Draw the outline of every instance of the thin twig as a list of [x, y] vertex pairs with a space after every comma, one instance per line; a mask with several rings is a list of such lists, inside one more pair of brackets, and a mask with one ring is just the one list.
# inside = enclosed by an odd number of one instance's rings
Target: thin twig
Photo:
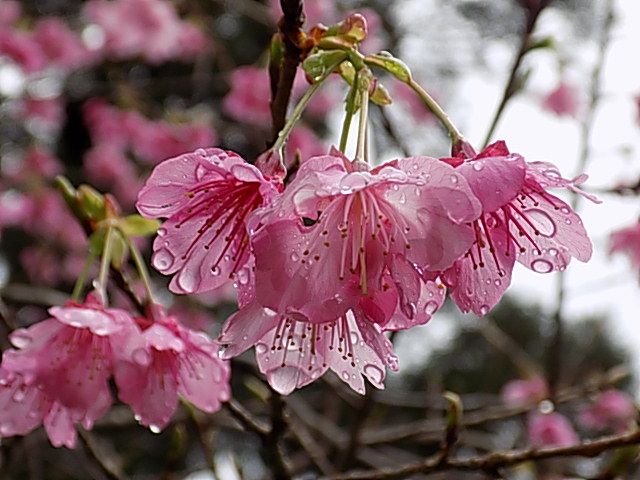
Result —
[[232, 399], [222, 405], [227, 409], [227, 410], [245, 429], [254, 433], [263, 439], [269, 434], [269, 428], [261, 422], [253, 417], [251, 413], [242, 405], [237, 401]]
[[499, 104], [493, 117], [483, 143], [484, 147], [488, 145], [494, 133], [500, 119], [509, 101], [517, 91], [520, 67], [524, 58], [529, 50], [531, 37], [541, 12], [542, 12], [549, 2], [548, 0], [540, 0], [537, 5], [527, 9], [526, 24], [524, 29], [521, 35], [519, 48], [516, 55], [505, 87]]
[[525, 462], [560, 457], [593, 457], [611, 449], [640, 443], [640, 430], [636, 430], [617, 435], [607, 436], [571, 446], [501, 451], [494, 452], [484, 455], [464, 459], [448, 458], [442, 461], [440, 453], [424, 461], [394, 469], [383, 469], [341, 474], [329, 477], [333, 480], [377, 480], [403, 478], [418, 473], [430, 473], [448, 470], [481, 471], [480, 472], [494, 471], [500, 468], [519, 464]]
[[347, 470], [352, 464], [357, 455], [360, 442], [360, 432], [366, 421], [371, 411], [375, 405], [374, 393], [370, 389], [361, 399], [360, 403], [357, 409], [354, 413], [354, 417], [349, 432], [349, 441], [346, 448], [343, 452], [342, 457], [340, 461], [341, 471]]
[[271, 428], [264, 442], [265, 452], [275, 480], [287, 480], [291, 478], [284, 456], [282, 452], [280, 443], [287, 429], [287, 424], [284, 417], [284, 402], [280, 394], [272, 390], [270, 399], [271, 421]]

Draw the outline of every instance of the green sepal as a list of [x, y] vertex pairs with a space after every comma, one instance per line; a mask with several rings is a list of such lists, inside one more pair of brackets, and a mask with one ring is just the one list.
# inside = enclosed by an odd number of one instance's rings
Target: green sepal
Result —
[[153, 219], [148, 219], [136, 214], [132, 214], [118, 220], [118, 227], [125, 236], [130, 237], [143, 237], [155, 234], [160, 225], [160, 221]]

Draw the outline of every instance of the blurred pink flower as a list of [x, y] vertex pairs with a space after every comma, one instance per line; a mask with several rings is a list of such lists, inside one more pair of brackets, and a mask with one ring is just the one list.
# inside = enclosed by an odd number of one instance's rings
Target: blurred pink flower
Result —
[[329, 149], [317, 135], [310, 129], [301, 124], [298, 124], [293, 131], [292, 131], [286, 144], [286, 159], [288, 163], [292, 162], [298, 152], [302, 160], [327, 153]]
[[578, 93], [576, 88], [563, 81], [544, 97], [541, 104], [544, 109], [559, 116], [568, 115], [566, 116], [576, 117], [578, 113], [579, 103]]
[[6, 227], [20, 225], [28, 221], [33, 217], [34, 205], [30, 197], [16, 190], [10, 189], [0, 189], [0, 230]]
[[73, 69], [84, 66], [90, 61], [91, 57], [89, 52], [84, 45], [79, 37], [73, 32], [69, 28], [61, 19], [54, 17], [45, 17], [38, 20], [33, 31], [33, 37], [47, 58], [49, 63], [64, 69]]
[[217, 142], [216, 134], [211, 126], [203, 123], [193, 123], [175, 124], [164, 121], [150, 121], [136, 114], [129, 114], [127, 118], [127, 124], [131, 140], [131, 148], [139, 159], [149, 164], [154, 165], [165, 159], [201, 148], [209, 147]]
[[620, 253], [627, 255], [629, 258], [633, 267], [640, 270], [640, 223], [635, 223], [634, 225], [612, 232], [609, 239], [609, 254]]
[[24, 154], [22, 178], [27, 178], [30, 176], [41, 176], [45, 178], [52, 178], [63, 172], [63, 166], [59, 159], [55, 157], [52, 153], [41, 147], [35, 146], [28, 149]]
[[110, 143], [99, 143], [85, 153], [83, 169], [88, 180], [99, 187], [108, 188], [124, 207], [132, 206], [135, 202], [137, 195], [142, 183], [136, 171], [135, 165], [118, 146]]
[[[306, 0], [303, 5], [306, 20], [304, 28], [308, 30], [317, 24], [321, 23], [328, 26], [338, 22], [340, 18], [339, 13], [336, 7], [335, 0]], [[275, 24], [279, 21], [282, 16], [282, 12], [279, 0], [270, 0], [269, 4]]]
[[542, 377], [535, 377], [524, 380], [515, 380], [508, 383], [504, 386], [501, 393], [501, 397], [504, 404], [511, 407], [519, 407], [528, 406], [541, 401], [547, 397], [548, 393], [547, 383]]
[[178, 402], [178, 394], [200, 409], [212, 414], [220, 408], [221, 403], [230, 398], [230, 388], [229, 384], [230, 370], [227, 362], [218, 358], [218, 345], [202, 333], [197, 333], [180, 325], [175, 317], [166, 315], [161, 307], [154, 305], [149, 318], [141, 319], [143, 346], [135, 345], [134, 349], [124, 349], [115, 353], [118, 358], [115, 368], [115, 377], [120, 399], [131, 406], [138, 421], [156, 433], [165, 427], [174, 415]]
[[86, 101], [83, 107], [83, 117], [92, 139], [95, 144], [109, 144], [113, 147], [118, 146], [125, 148], [130, 144], [130, 124], [126, 119], [128, 114], [116, 108], [100, 98], [93, 98]]
[[531, 413], [528, 418], [527, 426], [529, 441], [533, 447], [568, 446], [575, 445], [579, 440], [578, 436], [570, 422], [564, 415], [557, 413], [544, 414], [536, 411]]
[[150, 63], [158, 64], [170, 60], [181, 60], [191, 58], [206, 47], [207, 41], [203, 34], [179, 18], [171, 2], [164, 0], [117, 0], [113, 1], [91, 0], [86, 4], [86, 11], [89, 18], [103, 29], [106, 38], [104, 48], [107, 55], [117, 59], [124, 59], [141, 56]]
[[591, 405], [581, 412], [579, 419], [580, 423], [586, 428], [597, 430], [611, 429], [618, 432], [626, 430], [630, 422], [637, 417], [637, 410], [633, 399], [627, 394], [619, 390], [612, 389], [599, 393], [595, 400]]
[[229, 83], [231, 87], [222, 102], [222, 108], [225, 114], [235, 120], [251, 124], [265, 128], [270, 124], [271, 116], [269, 104], [271, 93], [267, 71], [264, 69], [251, 66], [240, 66], [233, 71]]
[[22, 7], [20, 2], [16, 0], [0, 0], [0, 27], [6, 27], [16, 22], [20, 17], [22, 13]]
[[14, 29], [3, 29], [0, 29], [0, 56], [7, 56], [27, 73], [34, 73], [43, 69], [47, 63], [47, 59], [39, 44], [34, 39], [30, 33]]

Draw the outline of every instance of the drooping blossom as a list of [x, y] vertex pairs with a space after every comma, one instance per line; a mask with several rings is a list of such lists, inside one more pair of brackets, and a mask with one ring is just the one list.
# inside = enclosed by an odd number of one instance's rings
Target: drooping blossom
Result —
[[[472, 230], [465, 224], [478, 216], [479, 205], [462, 176], [442, 162], [425, 157], [396, 160], [370, 171], [363, 162], [352, 162], [336, 154], [306, 160], [272, 212], [271, 220], [252, 238], [256, 263], [255, 292], [225, 326], [219, 341], [226, 345], [225, 356], [234, 356], [255, 344], [260, 367], [274, 387], [285, 394], [307, 384], [330, 368], [357, 391], [364, 392], [363, 375], [381, 389], [386, 366], [396, 369], [396, 359], [383, 332], [389, 323], [394, 330], [426, 322], [442, 303], [445, 292], [432, 281], [424, 281], [420, 268], [446, 268], [473, 240]], [[311, 219], [313, 226], [305, 227], [301, 218]]]
[[610, 429], [619, 432], [627, 429], [631, 421], [637, 418], [637, 410], [633, 398], [624, 392], [614, 389], [609, 389], [598, 394], [594, 402], [581, 412], [579, 418], [580, 423], [586, 428], [597, 430], [603, 430]]
[[230, 398], [229, 376], [230, 370], [227, 362], [218, 358], [218, 345], [202, 333], [193, 331], [182, 326], [175, 317], [166, 315], [160, 306], [153, 306], [150, 318], [138, 319], [142, 331], [143, 347], [138, 343], [131, 345], [116, 353], [115, 376], [119, 398], [124, 402], [131, 406], [139, 422], [157, 433], [167, 425], [176, 411], [179, 395], [200, 409], [209, 413], [217, 411], [222, 403]]
[[545, 399], [548, 394], [548, 389], [546, 381], [540, 377], [534, 377], [529, 379], [517, 380], [512, 381], [506, 384], [502, 390], [501, 395], [502, 400], [505, 405], [512, 407], [520, 407], [527, 406]]
[[[4, 351], [1, 368], [9, 375], [3, 388], [18, 389], [25, 400], [32, 402], [21, 407], [13, 405], [2, 419], [5, 435], [18, 434], [31, 425], [16, 425], [16, 430], [12, 432], [8, 426], [13, 422], [22, 422], [21, 418], [12, 418], [16, 410], [26, 411], [28, 418], [38, 419], [34, 426], [43, 421], [52, 442], [56, 446], [65, 445], [72, 448], [76, 440], [75, 423], [81, 423], [86, 430], [92, 428], [94, 422], [106, 412], [112, 402], [108, 381], [113, 369], [114, 352], [138, 338], [136, 324], [124, 310], [103, 307], [95, 297], [89, 296], [85, 303], [69, 303], [63, 307], [52, 307], [49, 311], [52, 317], [25, 329], [18, 329], [11, 334], [10, 339], [16, 349]], [[16, 393], [11, 397], [16, 400]]]
[[167, 218], [154, 241], [152, 264], [160, 272], [167, 275], [174, 275], [169, 287], [175, 293], [196, 293], [218, 288], [233, 279], [246, 284], [250, 273], [246, 267], [250, 254], [249, 237], [245, 221], [254, 210], [267, 204], [279, 193], [280, 180], [276, 178], [266, 178], [259, 169], [245, 161], [235, 153], [213, 148], [199, 150], [164, 161], [156, 167], [138, 196], [137, 207], [141, 214], [150, 218]]
[[543, 98], [541, 104], [544, 109], [557, 115], [560, 116], [566, 115], [572, 117], [576, 117], [578, 113], [579, 105], [578, 93], [574, 87], [563, 81]]
[[580, 218], [567, 203], [547, 191], [551, 188], [563, 188], [582, 195], [597, 202], [596, 198], [581, 191], [577, 186], [586, 180], [586, 174], [570, 180], [563, 178], [553, 164], [545, 162], [526, 162], [522, 156], [509, 152], [504, 142], [500, 141], [489, 146], [479, 154], [470, 150], [455, 157], [443, 160], [456, 166], [456, 171], [463, 175], [482, 204], [482, 215], [473, 224], [475, 239], [473, 245], [442, 277], [451, 290], [452, 298], [462, 310], [484, 315], [497, 303], [510, 283], [515, 260], [539, 274], [565, 270], [572, 257], [584, 262], [591, 258], [592, 246]]
[[[201, 52], [207, 45], [206, 38], [191, 25], [179, 18], [171, 2], [164, 0], [118, 0], [112, 1], [92, 0], [86, 4], [86, 12], [89, 19], [100, 27], [105, 34], [104, 52], [109, 56], [116, 59], [125, 59], [141, 56], [150, 63], [157, 64], [173, 59], [180, 60], [193, 58], [194, 54]], [[186, 39], [189, 43], [185, 44]]]
[[632, 265], [635, 269], [640, 269], [640, 222], [633, 225], [613, 232], [612, 231], [609, 241], [609, 254], [620, 253], [624, 254], [629, 258]]
[[527, 429], [529, 441], [533, 447], [568, 446], [575, 445], [579, 440], [578, 436], [568, 419], [563, 415], [557, 412], [549, 413], [541, 413], [536, 411], [531, 413], [528, 418], [527, 425]]

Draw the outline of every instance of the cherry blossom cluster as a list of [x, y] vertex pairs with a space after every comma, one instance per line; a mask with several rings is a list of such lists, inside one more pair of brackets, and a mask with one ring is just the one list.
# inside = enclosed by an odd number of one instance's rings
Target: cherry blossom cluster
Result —
[[106, 308], [97, 294], [90, 294], [84, 303], [72, 302], [49, 310], [51, 317], [26, 329], [18, 329], [11, 334], [11, 341], [15, 349], [4, 351], [0, 371], [0, 436], [25, 435], [40, 425], [44, 426], [52, 445], [74, 448], [77, 435], [75, 424], [79, 423], [86, 429], [91, 429], [97, 420], [104, 415], [113, 402], [109, 381], [113, 379], [117, 387], [119, 399], [131, 407], [138, 422], [157, 433], [167, 425], [175, 413], [179, 395], [204, 411], [215, 412], [230, 397], [228, 364], [217, 357], [218, 346], [204, 335], [185, 328], [174, 317], [166, 315], [160, 306], [152, 305], [146, 317], [132, 317], [127, 311], [115, 308]]

